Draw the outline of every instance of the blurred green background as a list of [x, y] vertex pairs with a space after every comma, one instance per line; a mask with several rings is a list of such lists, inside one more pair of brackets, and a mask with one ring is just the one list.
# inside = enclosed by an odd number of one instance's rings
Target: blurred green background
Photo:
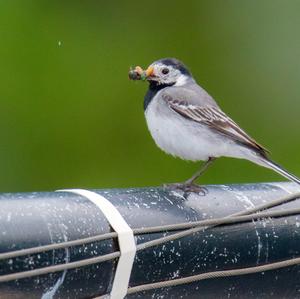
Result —
[[[68, 187], [101, 188], [158, 185], [164, 183], [185, 180], [198, 168], [198, 164], [179, 160], [165, 154], [156, 147], [147, 130], [144, 118], [142, 104], [147, 85], [140, 82], [130, 82], [127, 77], [128, 67], [137, 65], [146, 66], [155, 60], [165, 57], [177, 57], [187, 64], [200, 84], [213, 95], [223, 109], [259, 142], [271, 150], [273, 159], [294, 173], [300, 175], [300, 142], [299, 138], [300, 118], [300, 1], [260, 0], [150, 1], [0, 1], [0, 55], [1, 59], [0, 76], [0, 137], [0, 192], [19, 191], [49, 190]], [[272, 172], [243, 160], [219, 159], [202, 179], [203, 183], [216, 184], [284, 180]]]

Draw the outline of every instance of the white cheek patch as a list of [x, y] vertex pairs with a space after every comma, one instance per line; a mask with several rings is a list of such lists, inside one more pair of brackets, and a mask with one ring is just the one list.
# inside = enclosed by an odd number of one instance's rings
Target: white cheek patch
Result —
[[186, 75], [182, 74], [181, 74], [174, 85], [172, 86], [181, 86], [185, 85], [188, 79], [188, 77]]

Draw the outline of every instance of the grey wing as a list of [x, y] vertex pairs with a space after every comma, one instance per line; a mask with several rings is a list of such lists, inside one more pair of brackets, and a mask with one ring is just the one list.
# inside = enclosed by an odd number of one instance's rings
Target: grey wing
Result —
[[162, 94], [162, 98], [172, 110], [178, 113], [188, 119], [208, 126], [209, 128], [218, 132], [222, 134], [236, 142], [244, 145], [257, 152], [265, 156], [269, 151], [259, 144], [252, 138], [243, 130], [217, 106], [213, 100], [213, 106], [206, 102], [206, 105], [195, 105], [194, 102], [190, 101], [189, 98], [182, 98], [180, 99], [167, 93], [164, 94]]

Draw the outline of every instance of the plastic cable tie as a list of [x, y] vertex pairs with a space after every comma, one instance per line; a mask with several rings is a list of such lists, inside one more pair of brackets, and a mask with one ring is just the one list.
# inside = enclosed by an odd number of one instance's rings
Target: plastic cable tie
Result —
[[111, 202], [101, 195], [97, 193], [88, 190], [80, 189], [65, 189], [63, 190], [57, 190], [57, 192], [67, 192], [77, 194], [82, 196], [88, 199], [96, 205], [102, 212], [105, 216], [107, 220], [112, 227], [118, 235], [118, 240], [120, 251], [120, 258], [119, 258], [114, 278], [112, 287], [109, 298], [112, 299], [122, 299], [126, 296], [132, 268], [136, 252], [136, 245], [133, 232], [132, 230], [119, 212], [116, 208]]

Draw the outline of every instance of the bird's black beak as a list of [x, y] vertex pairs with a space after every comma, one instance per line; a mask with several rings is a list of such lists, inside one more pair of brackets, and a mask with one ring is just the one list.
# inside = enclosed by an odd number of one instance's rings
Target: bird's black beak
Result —
[[133, 69], [130, 69], [129, 74], [129, 79], [132, 80], [142, 80], [142, 81], [146, 80], [150, 78], [154, 75], [154, 68], [153, 66], [149, 66], [146, 70], [144, 70], [140, 67], [138, 66]]

